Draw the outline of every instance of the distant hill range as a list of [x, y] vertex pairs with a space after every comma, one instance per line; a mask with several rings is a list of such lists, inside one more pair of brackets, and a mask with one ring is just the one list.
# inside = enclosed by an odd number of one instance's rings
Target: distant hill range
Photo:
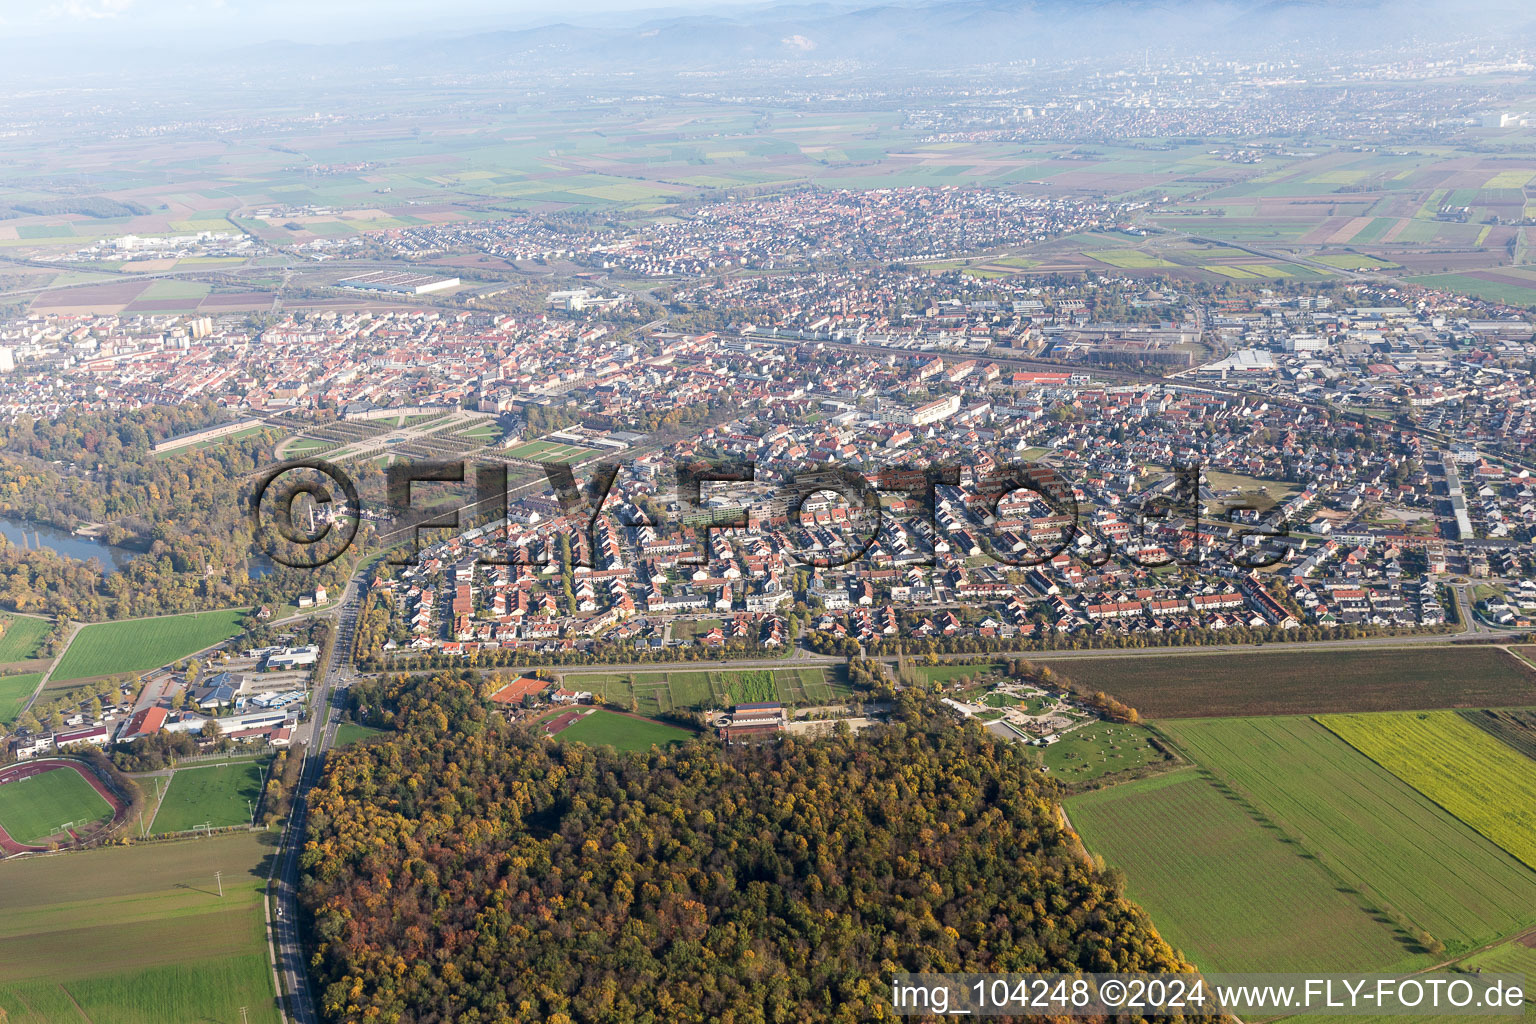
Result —
[[894, 69], [946, 68], [1037, 59], [1044, 65], [1068, 58], [1115, 54], [1219, 51], [1229, 55], [1307, 58], [1321, 52], [1359, 52], [1424, 40], [1536, 38], [1536, 14], [1521, 0], [1472, 0], [1468, 4], [1420, 0], [1154, 0], [939, 0], [901, 4], [777, 4], [705, 14], [611, 15], [602, 22], [549, 25], [444, 38], [402, 40], [358, 48], [358, 58], [377, 64], [381, 58], [408, 65], [423, 62], [481, 70], [497, 67], [566, 65], [627, 70], [708, 69], [790, 60], [814, 66], [855, 62]]

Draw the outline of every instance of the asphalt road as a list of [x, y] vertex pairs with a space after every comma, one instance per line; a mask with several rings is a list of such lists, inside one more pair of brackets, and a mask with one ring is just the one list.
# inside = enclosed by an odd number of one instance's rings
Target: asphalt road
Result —
[[307, 823], [307, 794], [321, 777], [326, 752], [333, 747], [352, 676], [351, 667], [356, 624], [362, 597], [361, 581], [355, 576], [348, 584], [338, 607], [337, 631], [330, 658], [317, 683], [311, 719], [294, 735], [294, 742], [306, 742], [306, 755], [290, 816], [283, 833], [276, 870], [268, 885], [267, 915], [274, 970], [284, 997], [279, 1000], [283, 1019], [301, 1024], [321, 1024], [307, 979], [306, 958], [298, 923], [297, 895], [299, 864]]

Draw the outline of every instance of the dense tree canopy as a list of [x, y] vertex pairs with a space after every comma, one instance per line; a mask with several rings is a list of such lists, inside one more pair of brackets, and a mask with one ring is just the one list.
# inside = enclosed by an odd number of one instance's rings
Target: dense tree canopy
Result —
[[1094, 869], [1063, 825], [1043, 782], [1019, 747], [921, 713], [911, 697], [894, 723], [861, 734], [727, 750], [708, 740], [642, 755], [547, 740], [486, 714], [472, 681], [442, 676], [399, 693], [396, 739], [338, 752], [313, 795], [304, 887], [324, 1017], [332, 1021], [491, 1022], [865, 1021], [881, 1017], [892, 973], [904, 971], [1169, 970], [1184, 966], [1110, 874]]

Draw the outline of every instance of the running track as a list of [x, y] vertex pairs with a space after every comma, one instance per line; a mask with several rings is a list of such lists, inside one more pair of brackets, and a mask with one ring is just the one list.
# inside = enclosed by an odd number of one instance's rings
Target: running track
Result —
[[[125, 812], [125, 805], [94, 772], [80, 762], [66, 759], [50, 758], [20, 763], [0, 770], [0, 785], [22, 780], [56, 770], [74, 770], [113, 808], [113, 819], [107, 829], [118, 825]], [[49, 847], [23, 844], [14, 840], [0, 826], [0, 853], [9, 856], [21, 853], [45, 852]], [[71, 835], [78, 841], [81, 837], [71, 829]]]

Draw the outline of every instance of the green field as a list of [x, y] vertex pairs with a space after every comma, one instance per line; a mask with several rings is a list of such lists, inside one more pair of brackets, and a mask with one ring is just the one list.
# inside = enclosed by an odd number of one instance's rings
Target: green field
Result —
[[5, 631], [0, 637], [0, 664], [28, 660], [36, 657], [38, 645], [50, 629], [51, 623], [43, 619], [19, 616], [5, 618]]
[[1525, 863], [1536, 868], [1536, 769], [1531, 761], [1451, 711], [1435, 713], [1324, 716], [1318, 720], [1345, 741]]
[[[276, 1024], [278, 1019], [265, 941], [261, 896], [276, 837], [266, 833], [240, 833], [197, 840], [98, 849], [58, 857], [0, 863], [0, 1006], [9, 1016], [9, 1024], [158, 1024], [163, 1021], [241, 1023], [240, 1007], [247, 1007], [249, 1024]], [[223, 897], [219, 898], [215, 872], [222, 872]]]
[[459, 432], [458, 436], [490, 442], [501, 435], [501, 429], [495, 421], [488, 421], [466, 430]]
[[42, 677], [42, 673], [28, 673], [16, 675], [0, 677], [0, 727], [7, 726], [18, 717], [27, 700], [36, 689]]
[[1422, 646], [1415, 649], [1288, 649], [1282, 645], [1240, 653], [1186, 654], [1077, 658], [1059, 663], [1057, 669], [1080, 683], [1105, 691], [1133, 706], [1146, 718], [1213, 717], [1524, 706], [1536, 705], [1536, 671], [1498, 648]]
[[563, 684], [570, 689], [587, 690], [620, 707], [627, 707], [632, 698], [639, 713], [652, 714], [684, 709], [725, 708], [737, 703], [772, 701], [802, 705], [833, 701], [849, 692], [847, 686], [830, 678], [825, 669], [808, 667], [796, 669], [730, 670], [691, 669], [621, 673], [578, 672], [562, 674]]
[[1504, 281], [1491, 281], [1469, 274], [1443, 273], [1439, 274], [1404, 277], [1406, 281], [1426, 287], [1461, 293], [1491, 301], [1525, 307], [1536, 306], [1536, 284], [1528, 287]]
[[1392, 928], [1371, 918], [1356, 895], [1344, 892], [1311, 855], [1289, 843], [1252, 817], [1248, 809], [1190, 768], [1069, 798], [1065, 808], [1090, 851], [1126, 873], [1128, 895], [1148, 911], [1162, 935], [1204, 971], [1246, 971], [1369, 970], [1422, 965], [1428, 958], [1414, 953]]
[[167, 665], [238, 634], [245, 613], [243, 609], [226, 610], [96, 624], [84, 627], [75, 637], [54, 672], [52, 680], [64, 681], [117, 673], [140, 672]]
[[1462, 717], [1506, 745], [1536, 761], [1536, 711], [1524, 710], [1511, 710], [1501, 711], [1479, 710], [1458, 712]]
[[1041, 759], [1053, 777], [1064, 783], [1073, 784], [1093, 781], [1109, 774], [1162, 762], [1165, 756], [1151, 745], [1149, 731], [1139, 726], [1098, 722], [1077, 728], [1067, 733], [1056, 743], [1040, 750]]
[[664, 748], [687, 742], [697, 735], [689, 730], [660, 722], [642, 719], [599, 709], [587, 714], [559, 732], [556, 737], [562, 741], [576, 741], [594, 745], [607, 745], [623, 751], [647, 751], [654, 745]]
[[517, 445], [506, 450], [505, 454], [511, 458], [550, 462], [576, 462], [597, 454], [594, 449], [557, 442], [538, 440]]
[[336, 442], [330, 440], [304, 437], [290, 442], [284, 450], [286, 456], [296, 457], [320, 451], [335, 446]]
[[84, 831], [83, 826], [111, 819], [112, 807], [76, 771], [61, 769], [0, 785], [0, 826], [17, 842], [31, 844], [60, 833], [62, 824], [73, 823], [78, 831]]
[[1339, 269], [1352, 270], [1363, 268], [1374, 270], [1396, 268], [1398, 264], [1375, 257], [1362, 255], [1346, 254], [1330, 254], [1326, 255], [1312, 255], [1311, 260]]
[[1532, 982], [1536, 977], [1536, 936], [1526, 936], [1524, 941], [1517, 940], [1503, 944], [1470, 957], [1465, 961], [1464, 966], [1477, 968], [1488, 973], [1525, 974], [1527, 983], [1526, 989], [1528, 1006], [1533, 1000]]
[[391, 734], [392, 730], [378, 728], [356, 723], [344, 723], [338, 726], [334, 746], [343, 747], [372, 737]]
[[928, 681], [947, 684], [961, 678], [987, 674], [993, 671], [996, 666], [990, 664], [978, 665], [946, 663], [932, 666], [915, 666], [915, 671], [924, 676]]
[[1134, 249], [1084, 251], [1083, 254], [1096, 260], [1118, 268], [1135, 269], [1179, 266], [1174, 263], [1156, 256]]
[[1358, 892], [1386, 916], [1400, 919], [1438, 939], [1452, 956], [1536, 923], [1536, 873], [1399, 779], [1309, 718], [1173, 720], [1159, 726], [1182, 752], [1192, 758], [1253, 815], [1305, 850], [1342, 886]]
[[152, 833], [163, 834], [188, 830], [207, 824], [215, 828], [246, 823], [251, 820], [251, 810], [260, 798], [266, 762], [245, 761], [179, 769], [174, 773], [153, 820]]

